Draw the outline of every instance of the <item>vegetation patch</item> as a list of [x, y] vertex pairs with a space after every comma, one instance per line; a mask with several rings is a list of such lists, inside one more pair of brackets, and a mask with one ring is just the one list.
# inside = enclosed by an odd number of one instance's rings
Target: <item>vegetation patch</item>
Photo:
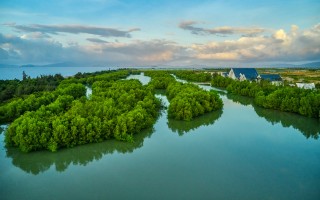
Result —
[[[160, 107], [160, 101], [154, 97], [153, 90], [144, 86], [137, 80], [120, 80], [116, 81], [112, 80], [124, 77], [122, 76], [129, 73], [120, 71], [104, 75], [100, 75], [93, 77], [94, 82], [92, 86], [93, 93], [90, 99], [85, 97], [85, 93], [84, 86], [79, 83], [65, 83], [58, 87], [57, 92], [58, 95], [51, 98], [46, 105], [42, 104], [39, 108], [26, 108], [24, 114], [17, 118], [11, 123], [6, 131], [5, 137], [5, 141], [7, 145], [19, 147], [22, 151], [26, 152], [44, 149], [52, 151], [56, 151], [61, 148], [69, 147], [89, 143], [100, 142], [107, 139], [113, 138], [124, 141], [133, 141], [133, 135], [144, 129], [152, 126], [159, 113]], [[92, 82], [92, 76], [87, 79]], [[16, 116], [9, 118], [13, 120]], [[77, 86], [77, 88], [69, 88], [72, 87]], [[43, 98], [42, 96], [37, 98]]]
[[305, 116], [309, 117], [320, 118], [320, 91], [316, 89], [317, 90], [313, 90], [301, 89], [296, 87], [282, 86], [276, 86], [267, 81], [254, 82], [244, 81], [236, 81], [229, 78], [225, 78], [217, 75], [213, 77], [212, 84], [213, 86], [222, 87], [226, 88], [229, 93], [234, 94], [251, 97], [254, 98], [255, 103], [259, 106], [266, 108], [295, 113]]
[[218, 94], [214, 91], [205, 91], [195, 84], [187, 83], [184, 84], [176, 81], [168, 72], [162, 71], [152, 71], [144, 73], [153, 78], [149, 84], [149, 86], [158, 89], [166, 89], [166, 94], [168, 99], [170, 103], [168, 110], [168, 116], [173, 119], [189, 121], [197, 117], [209, 112], [221, 109], [223, 105], [222, 101]]

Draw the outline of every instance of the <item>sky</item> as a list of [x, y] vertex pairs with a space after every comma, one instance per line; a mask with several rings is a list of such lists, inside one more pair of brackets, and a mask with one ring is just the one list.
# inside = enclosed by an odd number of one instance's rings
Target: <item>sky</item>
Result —
[[277, 63], [303, 63], [320, 61], [320, 0], [270, 0], [266, 1], [246, 0], [153, 0], [60, 0], [0, 0], [0, 64], [16, 65], [29, 64], [48, 64], [69, 62], [90, 65], [121, 66], [240, 66], [271, 65]]

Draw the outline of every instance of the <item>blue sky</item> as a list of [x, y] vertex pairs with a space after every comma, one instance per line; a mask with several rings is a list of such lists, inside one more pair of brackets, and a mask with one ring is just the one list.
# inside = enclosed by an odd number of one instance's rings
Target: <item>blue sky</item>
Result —
[[157, 1], [135, 0], [128, 1], [114, 0], [66, 0], [62, 1], [8, 0], [1, 0], [0, 5], [0, 63], [11, 64], [45, 64], [63, 62], [76, 62], [106, 65], [130, 66], [153, 65], [170, 65], [179, 66], [192, 65], [225, 66], [237, 65], [241, 66], [277, 63], [300, 63], [320, 60], [320, 2], [311, 0], [255, 1], [251, 0], [235, 1], [231, 0], [217, 1], [203, 1], [161, 0]]

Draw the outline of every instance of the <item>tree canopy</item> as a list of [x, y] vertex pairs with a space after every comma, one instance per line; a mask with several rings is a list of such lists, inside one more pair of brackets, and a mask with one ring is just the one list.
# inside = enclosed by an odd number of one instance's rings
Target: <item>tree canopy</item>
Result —
[[276, 86], [267, 81], [254, 82], [244, 81], [237, 81], [219, 76], [214, 76], [212, 82], [213, 86], [221, 87], [225, 87], [230, 94], [236, 94], [249, 97], [254, 98], [254, 102], [259, 106], [266, 108], [278, 110], [283, 111], [296, 113], [304, 116], [316, 118], [320, 118], [320, 92], [318, 89], [314, 90], [303, 89], [295, 87], [285, 86]]
[[[159, 113], [160, 105], [160, 101], [154, 97], [152, 89], [142, 85], [138, 80], [114, 80], [122, 78], [129, 73], [126, 71], [119, 71], [112, 73], [102, 74], [92, 77], [86, 77], [88, 83], [93, 81], [92, 88], [92, 95], [90, 99], [85, 97], [85, 86], [80, 83], [75, 83], [77, 78], [62, 82], [53, 93], [44, 93], [38, 97], [30, 95], [28, 98], [19, 100], [16, 107], [10, 104], [5, 105], [4, 109], [15, 108], [13, 116], [9, 119], [15, 120], [9, 126], [6, 132], [5, 141], [7, 145], [19, 147], [22, 151], [27, 152], [43, 149], [47, 149], [51, 151], [56, 151], [61, 148], [96, 142], [100, 142], [106, 139], [114, 138], [118, 140], [133, 141], [133, 135], [144, 129], [152, 126]], [[20, 112], [21, 116], [15, 114], [20, 105], [26, 105], [24, 109]], [[39, 101], [39, 104], [30, 104]]]
[[52, 91], [56, 89], [56, 88], [64, 78], [60, 74], [52, 75], [42, 75], [38, 77], [33, 79], [28, 76], [27, 76], [25, 72], [23, 72], [23, 79], [21, 80], [16, 79], [12, 80], [0, 80], [0, 102], [4, 102], [9, 100], [13, 98], [22, 97], [36, 92], [47, 91]]
[[223, 105], [222, 101], [218, 95], [215, 91], [205, 91], [195, 84], [187, 83], [184, 84], [176, 81], [174, 77], [167, 71], [149, 71], [144, 73], [146, 75], [151, 76], [150, 86], [157, 89], [166, 89], [166, 94], [170, 103], [168, 110], [168, 116], [173, 119], [189, 121], [196, 117], [212, 111], [220, 109]]

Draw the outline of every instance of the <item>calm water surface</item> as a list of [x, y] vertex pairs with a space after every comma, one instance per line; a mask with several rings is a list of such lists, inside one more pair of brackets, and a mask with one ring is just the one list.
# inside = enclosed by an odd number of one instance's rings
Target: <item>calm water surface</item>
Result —
[[[0, 134], [0, 199], [157, 199], [297, 199], [320, 199], [320, 142], [318, 138], [320, 129], [319, 121], [292, 114], [263, 109], [253, 106], [250, 99], [220, 93], [224, 103], [224, 109], [198, 118], [191, 122], [184, 122], [168, 119], [166, 110], [163, 110], [154, 127], [135, 135], [135, 143], [125, 143], [113, 140], [100, 143], [81, 146], [52, 153], [44, 151], [25, 154], [14, 148], [6, 148], [3, 143], [4, 135]], [[156, 96], [168, 104], [163, 91], [158, 91]], [[209, 86], [202, 86], [208, 90]]]

